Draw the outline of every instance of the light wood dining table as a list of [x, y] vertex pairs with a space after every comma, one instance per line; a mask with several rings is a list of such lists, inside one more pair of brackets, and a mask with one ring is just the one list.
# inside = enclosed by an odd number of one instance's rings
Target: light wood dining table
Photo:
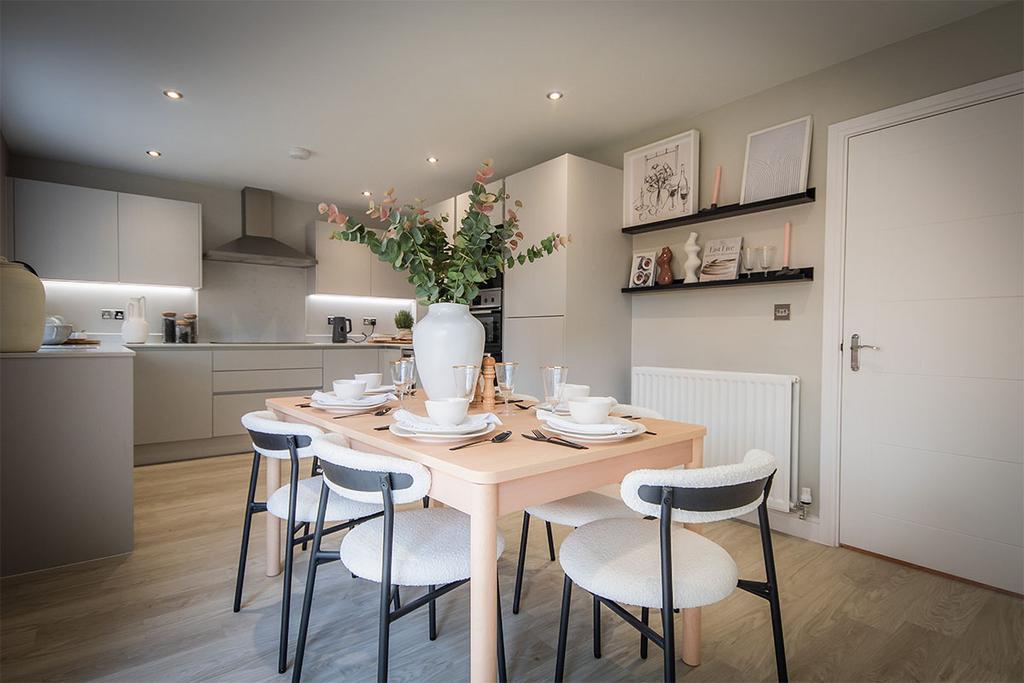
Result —
[[[479, 683], [496, 680], [497, 561], [494, 550], [500, 516], [621, 481], [626, 474], [639, 468], [702, 467], [705, 426], [644, 418], [648, 433], [618, 443], [588, 443], [586, 451], [528, 440], [520, 436], [542, 426], [533, 409], [522, 410], [513, 406], [511, 415], [498, 414], [503, 423], [491, 435], [510, 429], [514, 436], [502, 443], [488, 443], [451, 452], [451, 444], [424, 443], [373, 429], [393, 422], [391, 416], [379, 417], [368, 414], [340, 418], [322, 410], [301, 406], [310, 402], [306, 396], [267, 398], [266, 406], [284, 421], [305, 423], [345, 436], [353, 448], [408, 458], [425, 466], [431, 474], [430, 499], [471, 516], [470, 681]], [[700, 608], [682, 610], [683, 628], [682, 660], [693, 667], [700, 663]], [[281, 571], [282, 524], [277, 518], [267, 514], [267, 574], [272, 577]], [[281, 461], [267, 459], [267, 487], [268, 495], [281, 485]], [[406, 398], [406, 409], [425, 415], [421, 398]]]

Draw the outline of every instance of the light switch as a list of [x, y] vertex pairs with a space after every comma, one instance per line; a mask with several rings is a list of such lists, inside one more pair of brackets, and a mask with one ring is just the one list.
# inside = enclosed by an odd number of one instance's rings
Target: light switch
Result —
[[785, 304], [774, 304], [774, 321], [786, 321], [790, 320], [791, 305], [787, 303]]

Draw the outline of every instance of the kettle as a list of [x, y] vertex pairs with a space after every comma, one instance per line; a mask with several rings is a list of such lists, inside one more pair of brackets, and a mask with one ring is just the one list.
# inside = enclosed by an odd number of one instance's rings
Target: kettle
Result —
[[149, 324], [146, 318], [146, 301], [144, 296], [129, 298], [126, 308], [126, 317], [122, 327], [122, 338], [125, 344], [144, 343], [148, 340], [149, 330]]
[[348, 343], [348, 336], [352, 331], [352, 322], [350, 318], [339, 316], [332, 316], [329, 321], [332, 326], [332, 343]]

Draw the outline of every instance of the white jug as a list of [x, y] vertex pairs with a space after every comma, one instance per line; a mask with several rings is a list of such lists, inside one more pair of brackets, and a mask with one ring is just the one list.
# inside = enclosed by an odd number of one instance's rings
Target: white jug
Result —
[[146, 317], [145, 297], [131, 297], [127, 303], [125, 320], [122, 326], [122, 334], [123, 342], [127, 344], [137, 343], [147, 343], [149, 332], [149, 324]]

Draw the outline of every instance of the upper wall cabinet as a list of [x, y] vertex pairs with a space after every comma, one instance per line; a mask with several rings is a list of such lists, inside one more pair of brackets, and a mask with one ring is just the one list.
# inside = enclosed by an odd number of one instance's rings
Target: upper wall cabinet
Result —
[[114, 192], [30, 180], [14, 179], [14, 257], [32, 266], [42, 278], [114, 282], [118, 281], [118, 199]]
[[408, 299], [415, 298], [415, 289], [408, 281], [408, 273], [404, 271], [395, 271], [391, 264], [380, 260], [366, 248], [362, 247], [370, 257], [370, 283], [372, 296]]
[[185, 286], [197, 288], [201, 286], [201, 206], [195, 203], [130, 194], [118, 193], [118, 242], [119, 278], [122, 282]]
[[307, 252], [313, 253], [317, 260], [317, 265], [309, 271], [309, 294], [358, 295], [371, 296], [370, 253], [366, 246], [358, 243], [339, 240], [331, 240], [331, 234], [340, 227], [323, 221], [316, 221], [310, 228], [307, 238]]
[[456, 206], [456, 197], [451, 197], [428, 207], [424, 207], [427, 211], [429, 216], [433, 218], [441, 218], [444, 214], [449, 217], [448, 222], [444, 223], [445, 229], [450, 241], [456, 230], [457, 221]]
[[23, 179], [14, 179], [14, 249], [16, 258], [32, 265], [42, 278], [141, 284], [176, 285], [197, 288], [201, 286], [201, 208], [199, 204]]
[[[455, 206], [456, 226], [460, 223], [469, 207], [469, 198], [470, 194], [468, 191], [458, 195], [455, 199]], [[502, 224], [504, 221], [504, 197], [500, 195], [498, 199], [494, 204], [494, 208], [490, 215], [492, 224]], [[489, 192], [499, 195], [502, 189], [503, 183], [503, 179], [496, 179], [485, 185], [485, 189]]]

